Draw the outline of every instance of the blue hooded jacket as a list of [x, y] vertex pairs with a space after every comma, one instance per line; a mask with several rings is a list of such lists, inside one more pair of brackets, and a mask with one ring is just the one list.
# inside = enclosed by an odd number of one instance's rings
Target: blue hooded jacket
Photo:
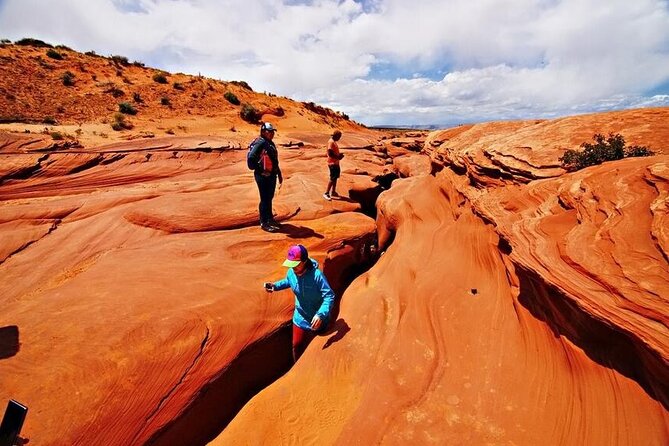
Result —
[[311, 330], [311, 321], [316, 313], [323, 322], [321, 329], [327, 325], [334, 300], [334, 294], [327, 280], [323, 274], [318, 268], [318, 262], [310, 258], [311, 264], [302, 276], [297, 276], [292, 268], [289, 268], [285, 278], [273, 284], [276, 291], [285, 289], [290, 287], [293, 291], [295, 295], [295, 308], [293, 318], [293, 323], [303, 329], [307, 330]]

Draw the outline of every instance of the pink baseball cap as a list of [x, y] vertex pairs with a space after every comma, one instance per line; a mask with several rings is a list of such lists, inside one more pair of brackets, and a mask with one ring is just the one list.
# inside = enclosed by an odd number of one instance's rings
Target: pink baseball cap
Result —
[[295, 267], [301, 262], [308, 259], [308, 253], [306, 248], [302, 245], [294, 245], [289, 248], [286, 259], [283, 263], [283, 266], [288, 267]]

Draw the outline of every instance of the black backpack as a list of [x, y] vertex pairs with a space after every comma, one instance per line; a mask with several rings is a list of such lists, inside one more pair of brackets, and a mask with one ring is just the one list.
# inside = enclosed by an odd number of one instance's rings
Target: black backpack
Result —
[[[247, 153], [247, 167], [251, 170], [256, 170], [258, 167], [261, 157], [260, 155], [256, 160], [252, 159], [251, 155], [254, 145], [258, 140], [260, 138], [255, 138], [250, 144]], [[263, 154], [258, 154], [261, 155]]]

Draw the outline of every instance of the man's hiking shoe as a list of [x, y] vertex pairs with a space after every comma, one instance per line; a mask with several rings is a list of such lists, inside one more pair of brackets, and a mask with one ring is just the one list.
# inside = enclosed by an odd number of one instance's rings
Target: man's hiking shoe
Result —
[[331, 200], [331, 196], [327, 193], [324, 193], [323, 196], [323, 198], [329, 201]]
[[329, 195], [332, 197], [340, 197], [340, 196], [337, 192], [333, 192]]
[[273, 219], [266, 223], [270, 226], [279, 229], [277, 228], [281, 228], [281, 224], [275, 220]]
[[271, 224], [267, 224], [263, 223], [262, 225], [261, 223], [261, 229], [267, 232], [277, 232], [278, 228], [270, 225]]

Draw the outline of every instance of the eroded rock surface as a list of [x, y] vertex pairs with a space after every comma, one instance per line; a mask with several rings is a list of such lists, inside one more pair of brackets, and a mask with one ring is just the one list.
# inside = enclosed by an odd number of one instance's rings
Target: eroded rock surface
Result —
[[0, 361], [0, 397], [17, 399], [31, 408], [23, 433], [34, 444], [174, 444], [175, 438], [188, 444], [203, 444], [218, 433], [247, 397], [282, 374], [290, 365], [290, 338], [282, 334], [292, 315], [293, 296], [288, 292], [269, 295], [262, 290], [263, 281], [280, 278], [286, 272], [281, 263], [290, 244], [304, 243], [326, 272], [336, 290], [342, 291], [349, 283], [356, 267], [366, 267], [377, 235], [374, 220], [360, 212], [361, 204], [349, 198], [349, 189], [362, 191], [379, 187], [372, 179], [384, 172], [384, 161], [373, 151], [342, 144], [348, 165], [366, 170], [366, 175], [346, 175], [338, 187], [344, 198], [327, 202], [321, 196], [328, 179], [324, 155], [313, 145], [281, 150], [285, 183], [276, 196], [274, 208], [284, 227], [275, 235], [261, 231], [257, 223], [257, 190], [241, 150], [194, 151], [153, 141], [138, 145], [130, 142], [80, 153], [48, 153], [50, 161], [21, 178], [7, 178], [0, 188], [0, 264], [2, 307], [0, 326], [17, 327], [19, 349]]
[[[568, 444], [663, 445], [669, 442], [668, 336], [669, 270], [667, 220], [668, 170], [666, 108], [576, 117], [552, 121], [483, 124], [431, 133], [424, 151], [446, 168], [436, 174], [400, 179], [379, 197], [377, 222], [380, 248], [385, 251], [375, 266], [352, 283], [343, 296], [337, 332], [317, 338], [294, 368], [250, 401], [213, 444], [279, 444]], [[658, 156], [617, 161], [567, 174], [556, 163], [563, 150], [590, 140], [594, 133], [621, 132], [630, 143], [649, 145]]]
[[[2, 47], [4, 103], [21, 119], [1, 126], [0, 159], [0, 399], [15, 398], [31, 408], [22, 435], [35, 445], [316, 444], [548, 444], [665, 445], [669, 443], [668, 358], [669, 240], [667, 206], [669, 191], [669, 109], [646, 109], [544, 120], [467, 125], [431, 133], [370, 131], [322, 107], [257, 94], [242, 85], [173, 74], [185, 90], [155, 84], [151, 68], [120, 66], [72, 52], [57, 68], [84, 64], [97, 78], [77, 72], [77, 90], [68, 89], [35, 60], [41, 49]], [[328, 333], [315, 339], [295, 367], [290, 368], [290, 323], [293, 301], [290, 291], [269, 295], [260, 288], [263, 281], [282, 277], [284, 252], [293, 243], [303, 243], [318, 260], [342, 302]], [[283, 231], [270, 235], [257, 228], [257, 189], [243, 159], [258, 126], [240, 121], [238, 108], [223, 98], [227, 90], [258, 106], [279, 129], [277, 136], [285, 182], [273, 204]], [[614, 162], [568, 174], [559, 165], [560, 154], [591, 140], [593, 133], [622, 133], [629, 144], [648, 145], [657, 156]], [[122, 94], [139, 93], [145, 101], [129, 130], [110, 134], [110, 113], [117, 108], [117, 69], [132, 83]], [[321, 196], [328, 181], [324, 147], [333, 128], [343, 128], [341, 200], [325, 201]], [[56, 82], [35, 84], [35, 93], [17, 78], [40, 74]], [[158, 105], [167, 90], [174, 107]]]

